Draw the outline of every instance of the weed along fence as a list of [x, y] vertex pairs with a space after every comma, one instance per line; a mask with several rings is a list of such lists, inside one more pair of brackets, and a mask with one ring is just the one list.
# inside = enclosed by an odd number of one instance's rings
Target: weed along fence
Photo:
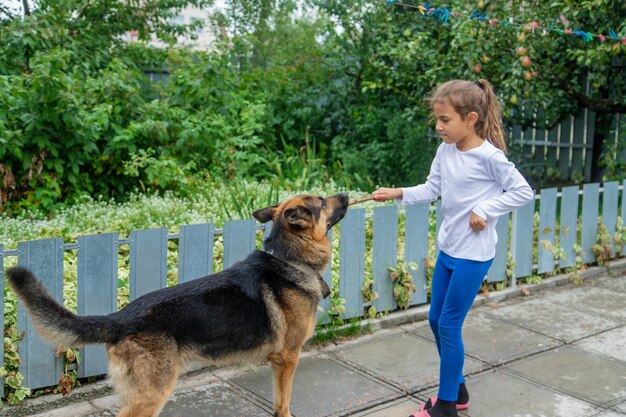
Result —
[[[73, 243], [65, 243], [62, 238], [20, 242], [17, 249], [5, 250], [0, 246], [0, 255], [5, 265], [17, 263], [32, 270], [45, 284], [57, 300], [62, 301], [69, 268], [66, 259], [69, 252], [75, 256], [75, 277], [76, 309], [79, 315], [107, 314], [117, 310], [120, 287], [127, 285], [129, 300], [168, 285], [168, 274], [176, 275], [177, 282], [185, 282], [229, 266], [242, 259], [257, 247], [268, 230], [253, 220], [227, 221], [221, 230], [210, 224], [183, 225], [177, 234], [169, 234], [166, 228], [132, 231], [126, 239], [115, 233], [81, 236]], [[626, 218], [625, 182], [612, 182], [537, 191], [537, 200], [500, 219], [498, 226], [499, 241], [496, 258], [487, 278], [489, 282], [514, 286], [519, 279], [595, 262], [601, 254], [592, 248], [598, 243], [604, 244], [604, 254], [624, 253], [622, 219]], [[410, 305], [426, 304], [428, 265], [436, 259], [435, 232], [439, 224], [438, 204], [412, 206], [400, 209], [393, 205], [350, 209], [342, 222], [330, 232], [334, 234], [333, 267], [323, 277], [335, 286], [334, 293], [344, 300], [343, 318], [363, 317], [366, 310], [373, 307], [379, 312], [397, 309], [389, 268], [398, 266], [398, 259], [419, 264], [419, 269], [410, 271], [416, 288]], [[64, 365], [63, 358], [55, 356], [54, 348], [43, 342], [35, 332], [22, 306], [18, 305], [18, 327], [23, 336], [18, 347], [21, 358], [19, 369], [24, 376], [24, 385], [32, 389], [56, 385]], [[101, 375], [108, 371], [103, 345], [82, 347], [77, 377]], [[128, 257], [128, 284], [119, 280], [120, 253]], [[368, 300], [364, 296], [364, 283], [373, 277], [371, 289], [379, 297]], [[324, 299], [323, 306], [327, 310], [332, 304]], [[4, 282], [4, 267], [0, 276]]]

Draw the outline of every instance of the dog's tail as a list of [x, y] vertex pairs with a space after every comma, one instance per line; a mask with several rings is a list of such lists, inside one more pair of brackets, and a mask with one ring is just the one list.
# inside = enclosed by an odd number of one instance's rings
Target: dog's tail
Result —
[[7, 271], [9, 284], [22, 302], [23, 302], [30, 317], [40, 335], [55, 346], [59, 348], [77, 347], [84, 344], [97, 343], [106, 343], [112, 341], [115, 336], [114, 318], [110, 316], [78, 316], [67, 310], [54, 299], [42, 283], [27, 269], [20, 267], [15, 267]]

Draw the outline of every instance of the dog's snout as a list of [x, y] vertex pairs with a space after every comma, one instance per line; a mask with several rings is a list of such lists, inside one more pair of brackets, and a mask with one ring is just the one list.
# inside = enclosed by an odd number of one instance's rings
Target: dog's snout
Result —
[[340, 193], [332, 196], [330, 199], [334, 200], [338, 203], [337, 206], [341, 208], [347, 208], [349, 205], [349, 197], [348, 193]]
[[330, 227], [338, 222], [344, 218], [347, 212], [349, 204], [349, 197], [347, 193], [341, 193], [333, 196], [328, 199], [333, 201], [333, 213], [331, 218]]

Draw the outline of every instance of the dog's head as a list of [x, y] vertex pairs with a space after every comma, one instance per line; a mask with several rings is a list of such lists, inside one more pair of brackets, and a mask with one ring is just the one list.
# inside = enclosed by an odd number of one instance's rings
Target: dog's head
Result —
[[325, 198], [317, 195], [300, 195], [287, 200], [277, 205], [264, 208], [254, 212], [253, 216], [262, 223], [273, 221], [272, 230], [264, 245], [265, 249], [286, 260], [300, 261], [305, 262], [318, 271], [323, 270], [330, 259], [330, 243], [327, 236], [328, 230], [345, 216], [349, 204], [348, 195], [344, 193]]

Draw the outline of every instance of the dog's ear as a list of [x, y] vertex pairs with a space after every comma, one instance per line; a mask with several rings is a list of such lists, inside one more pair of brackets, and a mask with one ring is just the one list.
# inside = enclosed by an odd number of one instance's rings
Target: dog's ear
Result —
[[257, 220], [262, 223], [265, 223], [273, 219], [273, 215], [275, 214], [276, 209], [278, 206], [276, 204], [275, 206], [271, 206], [261, 209], [258, 210], [252, 213], [253, 217]]
[[299, 206], [285, 210], [285, 218], [289, 224], [293, 226], [297, 226], [301, 228], [307, 228], [312, 226], [313, 222], [313, 216], [311, 212], [307, 207], [303, 206]]

